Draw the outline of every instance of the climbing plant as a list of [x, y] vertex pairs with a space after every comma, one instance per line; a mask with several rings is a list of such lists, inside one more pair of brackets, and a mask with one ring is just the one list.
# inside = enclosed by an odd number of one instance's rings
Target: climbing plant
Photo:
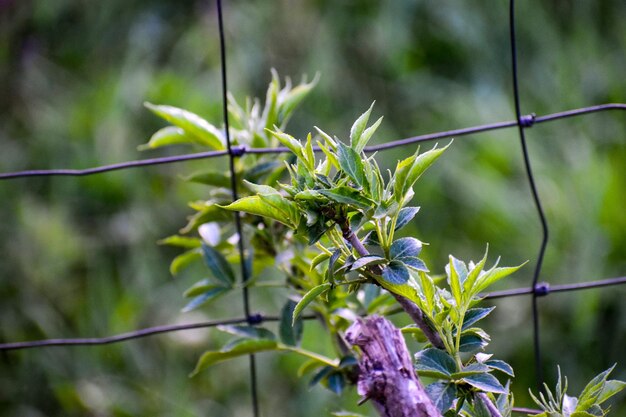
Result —
[[[373, 105], [357, 119], [344, 140], [318, 129], [301, 141], [286, 133], [288, 120], [297, 106], [311, 91], [318, 79], [293, 86], [288, 79], [284, 87], [274, 72], [263, 107], [259, 100], [248, 100], [242, 106], [230, 95], [228, 110], [233, 123], [230, 133], [233, 147], [269, 148], [281, 145], [290, 152], [287, 158], [279, 154], [257, 154], [244, 152], [237, 158], [234, 172], [240, 198], [232, 202], [230, 176], [214, 169], [192, 174], [187, 180], [210, 185], [206, 200], [190, 203], [195, 212], [180, 234], [163, 239], [161, 243], [183, 247], [185, 251], [173, 260], [170, 271], [175, 274], [193, 262], [204, 261], [212, 277], [200, 280], [184, 293], [190, 299], [183, 310], [190, 311], [243, 286], [272, 285], [289, 289], [291, 295], [282, 306], [278, 335], [259, 325], [225, 325], [218, 328], [235, 337], [220, 349], [205, 352], [198, 361], [194, 375], [215, 364], [234, 357], [266, 351], [292, 352], [308, 358], [297, 374], [338, 394], [355, 383], [363, 401], [371, 400], [382, 416], [511, 416], [514, 401], [509, 389], [514, 373], [510, 365], [486, 352], [491, 337], [478, 325], [495, 307], [480, 307], [483, 294], [491, 286], [521, 267], [488, 266], [487, 253], [478, 261], [464, 262], [451, 255], [441, 274], [433, 273], [420, 256], [424, 244], [417, 237], [399, 237], [399, 231], [413, 220], [421, 208], [415, 205], [415, 182], [444, 154], [449, 145], [416, 152], [397, 162], [394, 170], [382, 171], [376, 160], [377, 155], [364, 152], [382, 121], [382, 117], [370, 124]], [[535, 399], [546, 417], [575, 417], [604, 416], [608, 410], [600, 405], [623, 388], [624, 382], [607, 380], [609, 369], [594, 379], [577, 399], [566, 394], [567, 384], [559, 379], [554, 395], [547, 389]], [[149, 109], [173, 124], [156, 132], [144, 148], [189, 143], [220, 150], [226, 149], [225, 132], [195, 114], [174, 107], [148, 104]], [[336, 353], [332, 357], [302, 348], [303, 314], [309, 311], [322, 322], [331, 339]], [[397, 311], [398, 305], [414, 323], [397, 330], [383, 317]], [[235, 265], [241, 261], [237, 245], [242, 238], [246, 265], [251, 274], [248, 280], [238, 280]], [[420, 342], [422, 347], [411, 356], [399, 332]], [[232, 227], [232, 211], [241, 213], [243, 227], [241, 235]], [[262, 272], [269, 269], [282, 278], [269, 283], [258, 280]]]

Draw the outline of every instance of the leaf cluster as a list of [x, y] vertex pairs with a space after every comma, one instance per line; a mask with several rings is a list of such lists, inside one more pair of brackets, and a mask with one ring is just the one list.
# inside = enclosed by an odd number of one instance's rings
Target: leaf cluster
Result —
[[579, 396], [575, 397], [567, 395], [568, 382], [566, 377], [562, 377], [560, 368], [558, 368], [558, 380], [553, 393], [544, 382], [544, 392], [540, 392], [537, 397], [530, 391], [531, 397], [543, 411], [538, 417], [601, 417], [607, 415], [611, 407], [603, 408], [602, 404], [610, 398], [618, 393], [626, 387], [626, 382], [615, 380], [608, 380], [608, 376], [615, 367], [615, 365], [594, 377], [585, 387]]

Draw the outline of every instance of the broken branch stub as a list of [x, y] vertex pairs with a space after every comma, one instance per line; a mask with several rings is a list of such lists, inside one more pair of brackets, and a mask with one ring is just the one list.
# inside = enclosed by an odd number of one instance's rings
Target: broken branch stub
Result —
[[423, 386], [415, 373], [411, 357], [401, 332], [397, 329], [386, 319], [378, 316], [373, 316], [355, 321], [346, 332], [346, 339], [350, 344], [359, 348], [361, 352], [361, 356], [359, 360], [359, 374], [357, 390], [364, 400], [371, 400], [382, 417], [443, 417], [439, 411], [429, 398]]

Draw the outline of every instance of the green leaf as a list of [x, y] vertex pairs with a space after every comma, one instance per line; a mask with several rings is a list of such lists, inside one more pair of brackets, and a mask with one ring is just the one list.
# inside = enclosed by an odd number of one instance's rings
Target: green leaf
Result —
[[166, 245], [186, 248], [189, 249], [199, 248], [203, 242], [199, 239], [194, 237], [188, 237], [177, 235], [173, 235], [160, 240], [157, 243], [161, 245]]
[[176, 275], [185, 268], [195, 261], [202, 259], [202, 254], [200, 249], [196, 248], [195, 249], [187, 251], [175, 257], [172, 261], [170, 265], [170, 272], [172, 275]]
[[611, 371], [615, 368], [615, 364], [612, 367], [599, 374], [592, 379], [585, 387], [579, 397], [579, 401], [575, 411], [585, 411], [589, 409], [593, 404], [597, 402], [598, 397], [603, 390], [606, 380]]
[[488, 315], [496, 308], [494, 307], [487, 308], [474, 308], [467, 310], [463, 322], [462, 330], [466, 330], [474, 324]]
[[292, 320], [292, 324], [294, 324], [304, 309], [306, 307], [317, 297], [331, 288], [331, 283], [327, 282], [314, 287], [308, 291], [297, 304], [294, 308], [293, 313]]
[[483, 363], [488, 366], [490, 368], [498, 370], [512, 377], [515, 377], [514, 372], [512, 367], [507, 363], [501, 360], [489, 360]]
[[451, 407], [453, 403], [456, 398], [457, 392], [456, 387], [454, 384], [443, 382], [436, 382], [429, 385], [425, 388], [427, 394], [432, 401], [434, 405], [438, 408], [441, 413], [445, 413]]
[[393, 259], [407, 257], [417, 257], [421, 251], [422, 247], [422, 243], [417, 239], [410, 237], [406, 237], [404, 238], [398, 239], [393, 242], [390, 248], [390, 257]]
[[626, 388], [626, 382], [618, 380], [608, 380], [604, 385], [599, 395], [598, 394], [597, 404], [601, 404], [611, 397], [615, 395], [625, 388]]
[[367, 145], [369, 141], [380, 125], [383, 120], [383, 117], [381, 117], [375, 122], [371, 126], [364, 130], [359, 139], [359, 148], [356, 152], [361, 152]]
[[415, 354], [416, 364], [415, 368], [419, 375], [422, 376], [447, 379], [451, 379], [451, 375], [457, 372], [457, 366], [455, 360], [446, 352], [442, 350], [434, 348], [428, 348]]
[[302, 158], [304, 155], [302, 143], [290, 135], [283, 132], [277, 131], [277, 132], [267, 129], [266, 129], [269, 133], [275, 137], [281, 144], [291, 150], [298, 158]]
[[178, 144], [186, 144], [197, 143], [197, 140], [194, 136], [187, 133], [181, 128], [174, 126], [168, 126], [159, 130], [152, 135], [148, 143], [138, 146], [138, 150], [143, 150], [159, 148], [160, 147]]
[[449, 263], [447, 268], [448, 276], [448, 282], [457, 307], [460, 307], [462, 304], [462, 299], [463, 297], [461, 289], [461, 283], [459, 274], [456, 269], [456, 264], [455, 259], [451, 254], [449, 257]]
[[514, 267], [509, 267], [495, 268], [495, 267], [481, 275], [479, 277], [474, 288], [473, 292], [477, 293], [482, 291], [502, 279], [511, 274], [515, 272], [525, 264]]
[[351, 270], [356, 270], [368, 266], [381, 264], [386, 262], [386, 259], [380, 256], [376, 255], [367, 255], [362, 257], [355, 260], [351, 267]]
[[[351, 128], [350, 133], [350, 147], [358, 153], [362, 151], [365, 146], [367, 142], [363, 140], [362, 141], [362, 135], [366, 127], [372, 110], [375, 103], [374, 101], [368, 110], [359, 117], [355, 122]], [[370, 139], [368, 138], [363, 138], [364, 139]]]
[[403, 195], [410, 189], [412, 188], [415, 183], [419, 178], [439, 157], [448, 147], [450, 145], [440, 149], [435, 148], [420, 155], [416, 156], [406, 176], [406, 181], [403, 186]]
[[417, 155], [415, 154], [403, 160], [398, 161], [394, 175], [394, 180], [388, 184], [393, 184], [394, 190], [394, 197], [397, 202], [403, 201], [407, 189], [411, 187], [406, 186], [407, 181], [407, 177]]
[[286, 215], [284, 210], [279, 210], [267, 203], [259, 196], [254, 196], [242, 197], [238, 200], [226, 206], [218, 206], [224, 209], [234, 211], [240, 211], [255, 215], [269, 218], [277, 221], [289, 227], [294, 228], [296, 227]]
[[182, 129], [187, 133], [193, 136], [196, 143], [210, 147], [222, 151], [225, 147], [225, 140], [222, 133], [214, 126], [199, 116], [189, 111], [171, 106], [163, 105], [154, 105], [150, 103], [144, 103], [145, 106], [157, 115]]
[[344, 186], [340, 186], [329, 190], [318, 190], [319, 193], [338, 203], [345, 204], [360, 209], [366, 210], [373, 206], [374, 202], [363, 196], [357, 191], [352, 188]]
[[387, 282], [391, 284], [398, 285], [404, 284], [409, 280], [410, 276], [409, 272], [406, 266], [401, 262], [394, 260], [389, 263], [382, 271], [382, 278]]
[[185, 177], [185, 181], [193, 182], [198, 183], [209, 185], [217, 187], [230, 187], [231, 183], [230, 176], [224, 174], [224, 173], [213, 171], [203, 171], [194, 173], [187, 177]]
[[202, 294], [212, 291], [215, 287], [224, 288], [222, 285], [218, 285], [213, 283], [207, 279], [204, 279], [197, 282], [185, 291], [182, 295], [186, 298], [195, 297]]
[[230, 265], [222, 254], [217, 251], [213, 248], [203, 243], [202, 248], [203, 259], [213, 274], [213, 276], [224, 284], [229, 287], [233, 285], [235, 280], [235, 275]]
[[288, 220], [292, 225], [297, 226], [299, 217], [299, 211], [297, 205], [293, 202], [287, 199], [281, 195], [277, 193], [269, 193], [267, 194], [260, 194], [258, 195], [263, 202], [269, 205], [280, 212], [280, 215]]
[[218, 330], [228, 333], [232, 335], [250, 339], [259, 339], [276, 340], [276, 336], [269, 330], [261, 327], [252, 326], [248, 325], [217, 325]]
[[501, 384], [494, 376], [488, 373], [483, 373], [481, 374], [473, 375], [463, 378], [462, 380], [472, 386], [482, 391], [486, 392], [501, 393], [503, 394], [507, 392], [505, 388]]
[[303, 332], [303, 322], [300, 316], [294, 322], [293, 317], [296, 304], [293, 300], [288, 299], [281, 311], [279, 327], [279, 333], [281, 341], [285, 344], [291, 346], [299, 346], [301, 341]]
[[213, 365], [226, 360], [237, 357], [265, 351], [275, 350], [279, 347], [275, 340], [263, 339], [243, 339], [235, 344], [230, 346], [225, 350], [205, 352], [200, 358], [191, 376], [194, 376], [203, 370]]
[[465, 292], [474, 296], [478, 292], [473, 290], [475, 283], [483, 269], [486, 262], [488, 251], [488, 247], [483, 257], [480, 262], [476, 265], [468, 272], [467, 277], [463, 283]]
[[419, 211], [421, 207], [403, 207], [399, 212], [395, 227], [396, 231], [400, 229], [409, 223], [415, 216]]
[[367, 188], [368, 186], [363, 163], [358, 153], [351, 148], [339, 142], [337, 155], [340, 168], [361, 188]]
[[203, 294], [193, 298], [190, 302], [186, 304], [182, 311], [184, 313], [191, 311], [205, 304], [210, 301], [212, 301], [223, 295], [232, 289], [224, 287], [218, 286], [214, 286]]

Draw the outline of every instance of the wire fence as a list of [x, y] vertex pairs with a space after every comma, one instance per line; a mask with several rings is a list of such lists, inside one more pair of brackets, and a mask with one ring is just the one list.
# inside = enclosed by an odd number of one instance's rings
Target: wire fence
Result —
[[[542, 230], [540, 249], [538, 253], [531, 286], [482, 294], [485, 299], [504, 298], [532, 294], [533, 338], [535, 371], [538, 388], [543, 381], [541, 362], [541, 345], [539, 335], [539, 323], [538, 298], [561, 292], [579, 291], [626, 284], [626, 276], [571, 284], [551, 285], [547, 282], [540, 282], [543, 261], [549, 238], [549, 229], [535, 181], [524, 132], [537, 124], [551, 122], [562, 119], [615, 110], [626, 110], [626, 103], [610, 103], [580, 108], [539, 116], [533, 114], [521, 115], [518, 76], [515, 0], [509, 0], [509, 36], [511, 55], [512, 88], [516, 120], [511, 120], [421, 135], [366, 147], [364, 151], [368, 153], [377, 152], [426, 141], [470, 135], [483, 132], [517, 127], [526, 175]], [[29, 170], [0, 173], [0, 180], [47, 176], [87, 176], [120, 170], [227, 156], [229, 160], [232, 198], [236, 201], [238, 193], [234, 164], [236, 159], [246, 154], [272, 154], [290, 152], [286, 147], [264, 148], [248, 148], [231, 144], [227, 106], [227, 73], [226, 44], [224, 32], [224, 14], [221, 0], [216, 0], [220, 46], [223, 119], [226, 137], [227, 150], [194, 153], [175, 156], [131, 161], [83, 169], [65, 169]], [[58, 346], [89, 346], [119, 343], [161, 334], [231, 324], [245, 324], [256, 325], [266, 322], [280, 321], [280, 316], [252, 313], [248, 286], [243, 285], [242, 298], [244, 317], [177, 325], [163, 325], [100, 338], [47, 339], [33, 341], [0, 343], [0, 351], [11, 351]], [[259, 406], [255, 356], [250, 354], [251, 409], [255, 417], [260, 415]], [[238, 247], [243, 284], [250, 279], [245, 257], [244, 239], [238, 239]], [[234, 212], [234, 221], [237, 233], [242, 234], [240, 212]], [[539, 410], [518, 407], [513, 410], [518, 413], [537, 414]], [[302, 317], [306, 320], [316, 319], [310, 315]], [[316, 146], [313, 151], [321, 152]]]

